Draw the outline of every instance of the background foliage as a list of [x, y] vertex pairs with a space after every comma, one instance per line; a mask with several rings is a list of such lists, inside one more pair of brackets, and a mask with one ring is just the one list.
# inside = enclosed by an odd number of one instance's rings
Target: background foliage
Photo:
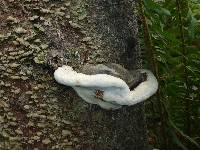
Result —
[[149, 143], [154, 147], [164, 149], [200, 149], [200, 91], [200, 0], [145, 0], [141, 0], [138, 9], [140, 16], [139, 20], [142, 25], [141, 28], [142, 32], [140, 40], [141, 46], [147, 53], [147, 58], [149, 58], [151, 68], [159, 79], [160, 89], [155, 97], [146, 106], [149, 134]]

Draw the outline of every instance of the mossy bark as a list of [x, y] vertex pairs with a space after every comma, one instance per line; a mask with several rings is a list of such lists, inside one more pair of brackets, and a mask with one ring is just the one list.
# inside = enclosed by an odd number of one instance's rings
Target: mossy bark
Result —
[[70, 87], [65, 87], [56, 83], [53, 78], [53, 67], [56, 65], [68, 64], [78, 70], [86, 63], [106, 63], [111, 62], [118, 63], [129, 69], [141, 68], [140, 51], [137, 40], [137, 25], [136, 16], [134, 13], [135, 2], [132, 0], [76, 0], [60, 0], [56, 1], [52, 0], [2, 0], [0, 3], [0, 31], [0, 50], [0, 69], [1, 73], [0, 78], [0, 148], [7, 149], [68, 149], [99, 150], [103, 149], [108, 150], [114, 149], [125, 150], [125, 149], [144, 150], [148, 149], [143, 103], [130, 107], [124, 107], [121, 109], [113, 111], [108, 111], [101, 109], [97, 106], [86, 104]]

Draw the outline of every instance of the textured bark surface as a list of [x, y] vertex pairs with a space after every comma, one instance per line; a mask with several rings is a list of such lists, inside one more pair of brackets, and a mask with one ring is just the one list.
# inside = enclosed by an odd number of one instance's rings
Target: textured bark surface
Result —
[[51, 0], [1, 0], [0, 5], [0, 70], [2, 73], [0, 75], [0, 148], [5, 149], [58, 149], [109, 150], [113, 149], [126, 150], [124, 149], [144, 150], [148, 149], [144, 116], [143, 104], [139, 104], [131, 107], [127, 107], [114, 111], [101, 110], [98, 106], [90, 105], [81, 100], [71, 88], [60, 85], [55, 82], [53, 78], [53, 66], [65, 64], [73, 66], [76, 70], [80, 70], [85, 63], [106, 63], [111, 62], [118, 63], [129, 69], [140, 68], [141, 65], [139, 49], [137, 41], [137, 28], [136, 17], [134, 14], [135, 1], [129, 0], [61, 0], [55, 1]]

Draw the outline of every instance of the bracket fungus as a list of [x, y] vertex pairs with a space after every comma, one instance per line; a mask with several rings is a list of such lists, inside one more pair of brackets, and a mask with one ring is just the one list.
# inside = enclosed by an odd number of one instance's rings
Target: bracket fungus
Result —
[[158, 88], [158, 84], [157, 80], [151, 71], [143, 69], [141, 69], [131, 72], [125, 69], [121, 66], [117, 64], [111, 64], [106, 66], [101, 64], [95, 66], [91, 65], [84, 65], [82, 72], [84, 73], [79, 73], [75, 71], [72, 67], [63, 65], [65, 66], [60, 67], [54, 72], [54, 76], [55, 80], [59, 83], [67, 86], [71, 86], [78, 94], [81, 98], [87, 102], [92, 104], [96, 104], [103, 108], [108, 110], [117, 109], [124, 105], [128, 105], [128, 106], [136, 104], [143, 101], [147, 99], [151, 96], [156, 92]]

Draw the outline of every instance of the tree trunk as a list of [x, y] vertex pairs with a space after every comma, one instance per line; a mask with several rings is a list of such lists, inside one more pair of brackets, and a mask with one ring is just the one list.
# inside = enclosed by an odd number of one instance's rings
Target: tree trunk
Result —
[[60, 85], [56, 83], [53, 77], [53, 66], [57, 65], [68, 64], [78, 70], [86, 63], [105, 63], [112, 62], [120, 64], [129, 69], [141, 68], [140, 51], [137, 40], [137, 24], [136, 17], [134, 13], [135, 2], [131, 0], [60, 0], [56, 1], [50, 0], [2, 0], [0, 3], [0, 28], [1, 32], [0, 37], [1, 44], [0, 59], [0, 69], [1, 73], [0, 78], [0, 148], [7, 149], [58, 149], [109, 150], [113, 149], [126, 150], [147, 150], [148, 146], [147, 139], [143, 105], [142, 103], [129, 107], [124, 107], [118, 110], [112, 111], [107, 111], [83, 101], [71, 88]]

